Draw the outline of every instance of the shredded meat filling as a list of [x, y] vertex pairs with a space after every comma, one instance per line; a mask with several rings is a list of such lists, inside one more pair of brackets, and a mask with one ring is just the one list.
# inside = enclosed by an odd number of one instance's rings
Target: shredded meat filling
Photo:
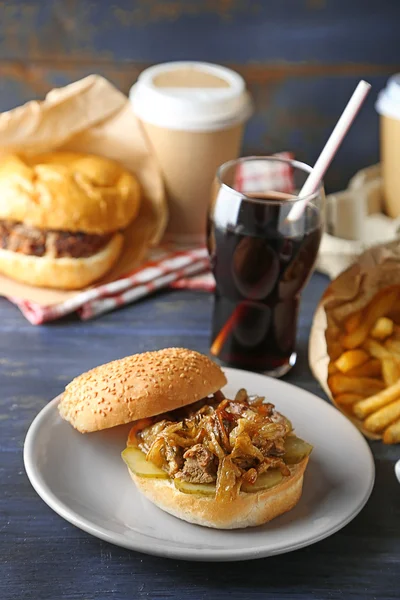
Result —
[[283, 460], [285, 437], [293, 431], [290, 422], [276, 411], [272, 404], [264, 403], [264, 399], [259, 397], [249, 397], [245, 390], [240, 390], [234, 400], [225, 399], [221, 392], [194, 404], [153, 419], [151, 425], [147, 419], [135, 434], [135, 442], [143, 452], [147, 453], [147, 458], [165, 470], [170, 476], [192, 483], [203, 484], [216, 483], [216, 498], [233, 498], [238, 492], [243, 481], [254, 483], [261, 474], [272, 468], [279, 468], [283, 475], [289, 475], [290, 471]]
[[216, 481], [217, 473], [217, 463], [216, 458], [211, 451], [201, 444], [196, 444], [183, 453], [184, 464], [182, 470], [177, 472], [176, 477], [187, 481], [191, 483], [212, 483]]
[[49, 230], [43, 230], [12, 221], [0, 220], [0, 248], [23, 254], [36, 256], [40, 257], [45, 256], [50, 256], [56, 258], [68, 257], [75, 258], [84, 258], [92, 255], [98, 252], [110, 241], [112, 234], [99, 235], [76, 232]]

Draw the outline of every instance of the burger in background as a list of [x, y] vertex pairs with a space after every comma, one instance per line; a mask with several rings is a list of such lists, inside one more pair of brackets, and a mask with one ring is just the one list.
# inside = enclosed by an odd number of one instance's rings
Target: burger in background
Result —
[[36, 156], [8, 155], [0, 161], [0, 272], [14, 279], [31, 285], [60, 289], [82, 289], [105, 275], [116, 262], [123, 248], [125, 230], [138, 214], [141, 198], [141, 188], [135, 176], [110, 159], [92, 155], [64, 152], [52, 152]]

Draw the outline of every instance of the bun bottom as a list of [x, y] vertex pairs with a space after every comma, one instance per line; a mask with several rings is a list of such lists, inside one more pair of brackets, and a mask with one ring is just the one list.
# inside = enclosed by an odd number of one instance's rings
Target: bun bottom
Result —
[[71, 258], [67, 257], [55, 258], [46, 256], [40, 257], [18, 253], [0, 248], [0, 273], [1, 273], [21, 282], [35, 286], [68, 290], [81, 289], [97, 280], [109, 271], [121, 253], [123, 242], [123, 235], [118, 233], [114, 235], [106, 246], [97, 253], [85, 258]]
[[304, 473], [308, 462], [308, 457], [300, 463], [290, 467], [291, 475], [275, 487], [263, 491], [252, 493], [240, 492], [236, 499], [228, 503], [217, 501], [212, 497], [183, 493], [176, 489], [172, 481], [168, 479], [161, 479], [140, 477], [128, 470], [139, 491], [159, 508], [176, 517], [194, 524], [219, 529], [233, 529], [257, 526], [268, 522], [295, 507], [301, 497]]

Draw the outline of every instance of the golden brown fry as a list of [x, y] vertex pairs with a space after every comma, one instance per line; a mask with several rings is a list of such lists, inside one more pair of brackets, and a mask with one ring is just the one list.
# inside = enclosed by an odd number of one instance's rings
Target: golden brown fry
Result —
[[352, 369], [359, 366], [368, 361], [369, 355], [365, 350], [361, 349], [354, 349], [356, 350], [345, 351], [335, 362], [336, 367], [343, 373], [346, 373]]
[[392, 356], [386, 347], [381, 344], [375, 340], [367, 339], [363, 345], [364, 349], [368, 351], [370, 355], [381, 360], [385, 358], [391, 358]]
[[396, 357], [400, 358], [400, 340], [393, 339], [390, 339], [386, 340], [384, 345], [387, 350], [392, 354], [396, 355]]
[[373, 413], [365, 420], [364, 424], [365, 428], [372, 432], [380, 432], [393, 422], [400, 418], [400, 399], [399, 399]]
[[334, 362], [330, 362], [328, 366], [328, 375], [331, 375], [338, 372], [338, 368], [336, 366]]
[[380, 378], [382, 374], [382, 369], [381, 360], [373, 358], [367, 362], [362, 365], [351, 370], [347, 372], [347, 376], [352, 377], [365, 377]]
[[373, 378], [365, 377], [355, 378], [339, 373], [332, 375], [328, 378], [328, 384], [334, 396], [336, 396], [343, 393], [350, 392], [366, 396], [374, 394], [380, 391], [384, 388], [383, 382]]
[[392, 320], [386, 317], [380, 317], [375, 323], [370, 333], [371, 337], [377, 339], [383, 340], [392, 335], [394, 328], [394, 324]]
[[375, 296], [375, 297], [366, 308], [362, 318], [362, 322], [357, 329], [350, 333], [343, 335], [340, 340], [344, 348], [349, 349], [353, 349], [361, 346], [367, 337], [370, 330], [374, 325], [378, 319], [386, 315], [394, 306], [398, 297], [398, 289], [392, 289], [390, 290], [385, 290]]
[[389, 404], [400, 397], [400, 381], [396, 382], [396, 383], [380, 392], [375, 394], [370, 397], [355, 404], [353, 409], [354, 413], [358, 418], [363, 419], [376, 411]]
[[400, 420], [395, 422], [387, 428], [384, 432], [383, 439], [384, 443], [389, 444], [395, 444], [400, 442]]
[[388, 357], [383, 359], [382, 360], [382, 371], [383, 379], [386, 385], [390, 386], [397, 382], [400, 378], [400, 362], [393, 357]]
[[386, 315], [395, 305], [399, 295], [399, 291], [396, 287], [389, 290], [387, 289], [376, 295], [366, 309], [365, 315], [365, 319], [368, 323], [370, 327], [380, 318]]
[[343, 393], [335, 397], [335, 400], [338, 404], [343, 405], [350, 405], [364, 398], [363, 397], [363, 396], [358, 394], [352, 393]]
[[352, 333], [353, 332], [358, 328], [361, 323], [362, 315], [361, 311], [354, 313], [347, 318], [344, 324], [345, 331], [348, 333]]
[[363, 322], [356, 330], [351, 333], [345, 334], [340, 337], [339, 340], [342, 345], [345, 349], [354, 349], [360, 347], [368, 336], [369, 328], [366, 322]]
[[340, 343], [336, 340], [332, 340], [332, 341], [327, 339], [327, 351], [329, 356], [332, 361], [334, 361], [343, 353], [343, 349]]

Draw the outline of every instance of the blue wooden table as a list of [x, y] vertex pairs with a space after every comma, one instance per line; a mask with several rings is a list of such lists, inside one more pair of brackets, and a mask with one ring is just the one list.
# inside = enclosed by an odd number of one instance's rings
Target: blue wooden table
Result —
[[[33, 490], [24, 472], [22, 451], [25, 434], [35, 414], [77, 374], [100, 363], [132, 353], [174, 345], [188, 346], [207, 353], [212, 302], [210, 295], [197, 292], [174, 291], [165, 293], [84, 324], [74, 317], [42, 327], [30, 326], [14, 306], [0, 298], [0, 600], [76, 600], [175, 599], [180, 600], [225, 599], [302, 599], [306, 600], [349, 599], [394, 600], [400, 598], [400, 487], [394, 478], [393, 466], [400, 449], [376, 443], [371, 444], [376, 463], [377, 474], [375, 488], [367, 505], [351, 524], [330, 538], [308, 548], [286, 555], [239, 564], [188, 563], [148, 556], [118, 548], [90, 536], [64, 521], [49, 509]], [[307, 362], [307, 344], [313, 310], [327, 282], [322, 275], [314, 275], [304, 294], [299, 330], [299, 362], [286, 379], [321, 396], [322, 392], [312, 377]]]

